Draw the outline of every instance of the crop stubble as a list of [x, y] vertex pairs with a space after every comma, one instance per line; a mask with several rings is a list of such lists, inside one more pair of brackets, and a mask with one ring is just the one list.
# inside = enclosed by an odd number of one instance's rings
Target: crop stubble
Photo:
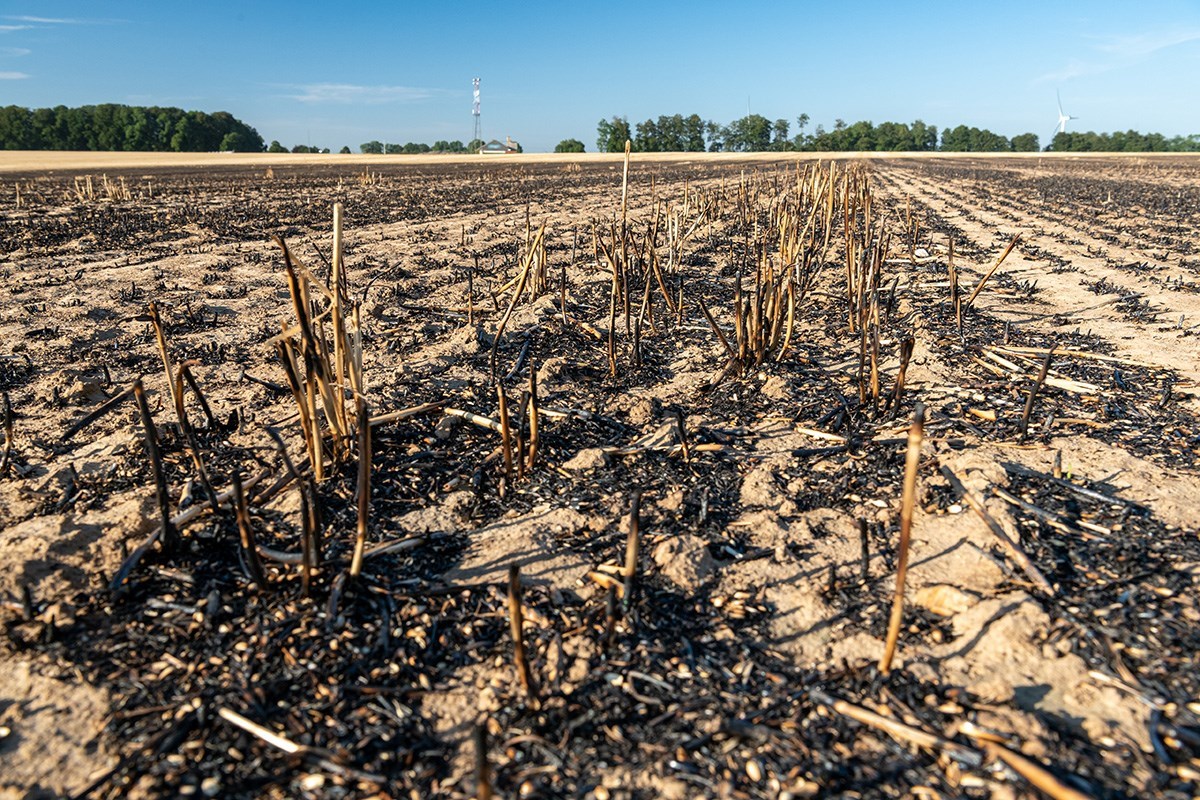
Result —
[[[1187, 796], [1197, 767], [1196, 445], [1191, 193], [1199, 183], [1191, 161], [1154, 161], [1152, 178], [1177, 188], [1179, 203], [1150, 201], [1137, 162], [907, 162], [747, 165], [657, 163], [633, 159], [624, 209], [621, 165], [424, 166], [406, 169], [151, 172], [120, 176], [129, 196], [80, 196], [76, 181], [26, 175], [2, 207], [5, 291], [0, 383], [13, 402], [3, 525], [12, 545], [4, 658], [104, 688], [111, 702], [91, 776], [56, 785], [28, 770], [24, 785], [106, 796], [192, 792], [303, 795], [756, 796], [857, 791], [869, 796], [988, 796], [1004, 784], [1032, 797], [1018, 750], [1065, 794]], [[329, 391], [287, 373], [271, 340], [296, 319], [277, 235], [320, 283], [347, 307], [294, 340], [328, 336], [356, 304], [362, 328], [362, 376], [337, 380], [350, 413], [319, 408]], [[897, 561], [906, 433], [916, 402], [929, 409], [917, 465], [909, 579], [894, 666], [878, 673]], [[63, 430], [140, 378], [152, 404], [121, 403], [64, 439]], [[333, 202], [345, 204], [344, 287], [330, 278]], [[123, 559], [173, 511], [182, 542]], [[89, 541], [50, 541], [44, 526], [86, 519], [101, 531]], [[129, 498], [147, 498], [132, 529], [105, 515]], [[151, 420], [162, 465], [145, 459], [136, 425]], [[1126, 303], [1071, 304], [1102, 281]], [[187, 365], [195, 384], [185, 406], [182, 374], [170, 385], [171, 364]], [[267, 429], [277, 428], [297, 465], [285, 469]], [[976, 301], [955, 306], [948, 267], [952, 239], [957, 292]], [[169, 486], [170, 510], [156, 511], [154, 483]], [[307, 371], [323, 346], [303, 344]], [[321, 451], [318, 415], [334, 430]], [[40, 723], [12, 712], [16, 732]], [[1066, 195], [1082, 207], [1030, 199]]]

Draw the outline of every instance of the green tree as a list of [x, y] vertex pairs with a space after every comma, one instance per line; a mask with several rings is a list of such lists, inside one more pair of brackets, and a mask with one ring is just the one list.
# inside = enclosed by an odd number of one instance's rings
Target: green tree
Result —
[[918, 119], [913, 122], [910, 127], [912, 144], [912, 149], [916, 151], [932, 151], [937, 149], [938, 141], [938, 130], [936, 126], [931, 126]]
[[0, 109], [0, 147], [9, 150], [25, 150], [32, 149], [33, 140], [31, 114], [29, 109], [13, 105]]
[[[199, 133], [195, 128], [192, 120], [188, 115], [178, 118], [174, 126], [170, 141], [170, 149], [175, 152], [189, 152], [198, 150]], [[103, 139], [99, 139], [97, 149], [109, 149]], [[98, 106], [97, 113], [97, 122], [103, 121], [102, 113]], [[107, 126], [97, 125], [97, 132], [107, 130]]]
[[[162, 108], [150, 109], [155, 114], [157, 135], [154, 150], [160, 152], [170, 151], [170, 141], [173, 134], [176, 121], [183, 114], [178, 109]], [[88, 108], [79, 109], [82, 120], [79, 124], [85, 129], [79, 135], [86, 139], [86, 129], [90, 127], [90, 120], [87, 120]], [[71, 136], [76, 137], [74, 129]]]
[[273, 140], [270, 144], [267, 150], [268, 153], [284, 153], [288, 152], [286, 148], [282, 146], [278, 140]]
[[[71, 135], [70, 120], [71, 109], [60, 105], [54, 108], [54, 121], [53, 138], [55, 147], [67, 150], [72, 149], [70, 142]], [[149, 116], [152, 125], [155, 117]], [[151, 110], [147, 109], [148, 116]]]
[[238, 143], [250, 150], [262, 150], [262, 140], [255, 130], [225, 112], [186, 112], [181, 109], [102, 104], [75, 108], [61, 106], [31, 110], [13, 106], [4, 108], [0, 114], [0, 148], [46, 149], [150, 151], [185, 150], [217, 150], [229, 134], [236, 133]]
[[[659, 116], [637, 124], [632, 141], [633, 149], [640, 152], [703, 152], [705, 148], [705, 123], [698, 115], [693, 114], [686, 117], [681, 114]], [[611, 140], [610, 146], [615, 147], [610, 152], [623, 152], [624, 142], [619, 140], [621, 129], [608, 132]], [[600, 130], [603, 134], [606, 130], [603, 126], [612, 124], [604, 121]]]
[[873, 124], [869, 121], [860, 121], [848, 126], [844, 126], [839, 132], [842, 136], [844, 150], [861, 151], [872, 151], [880, 149], [877, 142], [877, 132]]
[[660, 152], [683, 152], [689, 149], [687, 120], [680, 114], [662, 115], [657, 118], [656, 123], [659, 139]]
[[797, 123], [798, 131], [792, 142], [792, 148], [796, 150], [804, 150], [808, 149], [811, 137], [805, 133], [805, 129], [810, 121], [810, 116], [806, 113], [802, 113], [797, 118]]
[[698, 114], [691, 114], [683, 120], [685, 151], [690, 152], [702, 152], [706, 151], [705, 130], [705, 123]]
[[364, 154], [383, 154], [384, 150], [383, 144], [377, 140], [373, 140], [368, 142], [364, 143], [359, 146], [360, 152]]
[[647, 119], [643, 122], [637, 124], [632, 142], [632, 150], [639, 152], [661, 152], [668, 149], [659, 131], [657, 124], [654, 120]]
[[467, 151], [473, 153], [478, 153], [481, 148], [486, 144], [482, 139], [472, 139], [467, 145]]
[[960, 125], [952, 129], [943, 130], [941, 150], [951, 152], [1002, 152], [1011, 150], [1012, 146], [1007, 138], [990, 130]]
[[33, 110], [29, 120], [30, 131], [33, 141], [38, 142], [46, 149], [60, 149], [56, 144], [55, 117], [53, 109], [46, 108]]
[[585, 146], [583, 142], [577, 139], [571, 138], [560, 141], [555, 147], [554, 153], [581, 153], [585, 152]]
[[125, 124], [123, 149], [127, 151], [152, 151], [156, 149], [159, 138], [157, 127], [157, 117], [143, 108], [130, 109], [127, 125]]
[[728, 151], [753, 152], [770, 150], [773, 126], [770, 120], [758, 114], [752, 114], [734, 121], [724, 128], [724, 149]]
[[789, 138], [789, 122], [785, 119], [778, 119], [773, 123], [772, 132], [772, 136], [771, 149], [781, 151], [792, 149], [792, 144]]
[[210, 115], [200, 114], [199, 124], [205, 132], [204, 147], [211, 150], [224, 149], [227, 139], [237, 152], [260, 152], [264, 149], [262, 138], [255, 129], [237, 119], [227, 112], [220, 111]]
[[[92, 118], [92, 137], [95, 145], [88, 149], [108, 151], [120, 150], [123, 137], [123, 121], [118, 115], [118, 107], [114, 104], [100, 104], [93, 107]], [[191, 132], [191, 121], [184, 127], [186, 134], [180, 134], [181, 126], [177, 126], [176, 135], [172, 137], [172, 149], [178, 152], [189, 150], [193, 142]]]
[[600, 120], [597, 129], [598, 134], [597, 147], [598, 152], [624, 152], [625, 142], [633, 139], [627, 118], [614, 116], [609, 120]]
[[261, 144], [253, 141], [248, 135], [241, 131], [231, 131], [224, 136], [218, 149], [223, 152], [256, 152], [261, 151]]
[[49, 108], [41, 108], [33, 110], [30, 120], [31, 130], [33, 141], [40, 142], [43, 149], [63, 149], [56, 136], [56, 116], [54, 110]]
[[1169, 149], [1173, 152], [1195, 152], [1200, 151], [1200, 134], [1193, 134], [1188, 136], [1178, 135], [1171, 138], [1168, 143]]
[[1039, 139], [1037, 135], [1031, 132], [1027, 132], [1013, 137], [1011, 141], [1012, 150], [1018, 152], [1035, 152], [1039, 150]]
[[908, 125], [902, 123], [888, 122], [883, 122], [874, 128], [874, 137], [875, 149], [883, 151], [906, 151], [912, 149], [912, 132]]
[[804, 149], [812, 151], [853, 151], [906, 150], [910, 147], [911, 131], [908, 125], [901, 123], [885, 122], [876, 127], [871, 121], [859, 121], [849, 125], [840, 119], [835, 122], [834, 130], [827, 131], [822, 125], [817, 125], [813, 135], [806, 140]]
[[187, 112], [187, 117], [189, 121], [189, 134], [180, 150], [190, 152], [213, 152], [218, 150], [223, 135], [222, 129], [231, 117], [227, 113], [221, 112], [211, 115], [196, 111]]
[[344, 146], [339, 150], [339, 154], [351, 154], [351, 150], [350, 150], [349, 146]]
[[712, 152], [719, 152], [725, 149], [725, 127], [711, 120], [704, 122], [704, 132], [707, 143], [707, 151]]
[[940, 150], [950, 152], [966, 152], [969, 148], [969, 129], [964, 125], [959, 125], [955, 127], [943, 129], [941, 136], [941, 143]]

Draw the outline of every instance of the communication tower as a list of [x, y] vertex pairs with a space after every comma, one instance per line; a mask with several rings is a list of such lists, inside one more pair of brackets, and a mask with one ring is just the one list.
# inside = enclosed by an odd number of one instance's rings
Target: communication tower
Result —
[[474, 119], [474, 131], [473, 140], [477, 141], [481, 140], [480, 100], [480, 79], [477, 77], [473, 79], [473, 103], [472, 112]]

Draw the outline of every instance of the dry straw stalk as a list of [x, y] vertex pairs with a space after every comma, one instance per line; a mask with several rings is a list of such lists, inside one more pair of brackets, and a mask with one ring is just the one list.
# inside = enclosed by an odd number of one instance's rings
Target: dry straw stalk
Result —
[[902, 621], [905, 584], [907, 572], [913, 514], [915, 506], [916, 487], [925, 418], [925, 407], [918, 403], [908, 437], [901, 514], [901, 527], [897, 561], [896, 585], [884, 652], [878, 664], [879, 671], [885, 675], [890, 672]]

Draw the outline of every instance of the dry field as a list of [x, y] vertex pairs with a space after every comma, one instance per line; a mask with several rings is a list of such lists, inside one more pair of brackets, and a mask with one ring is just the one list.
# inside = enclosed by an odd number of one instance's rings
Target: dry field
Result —
[[212, 156], [156, 163], [9, 160], [0, 164], [0, 626], [0, 796], [147, 797], [1161, 797], [1192, 798], [1200, 786], [1200, 468], [1200, 160], [1184, 158], [653, 159], [600, 157], [485, 160], [237, 159]]

